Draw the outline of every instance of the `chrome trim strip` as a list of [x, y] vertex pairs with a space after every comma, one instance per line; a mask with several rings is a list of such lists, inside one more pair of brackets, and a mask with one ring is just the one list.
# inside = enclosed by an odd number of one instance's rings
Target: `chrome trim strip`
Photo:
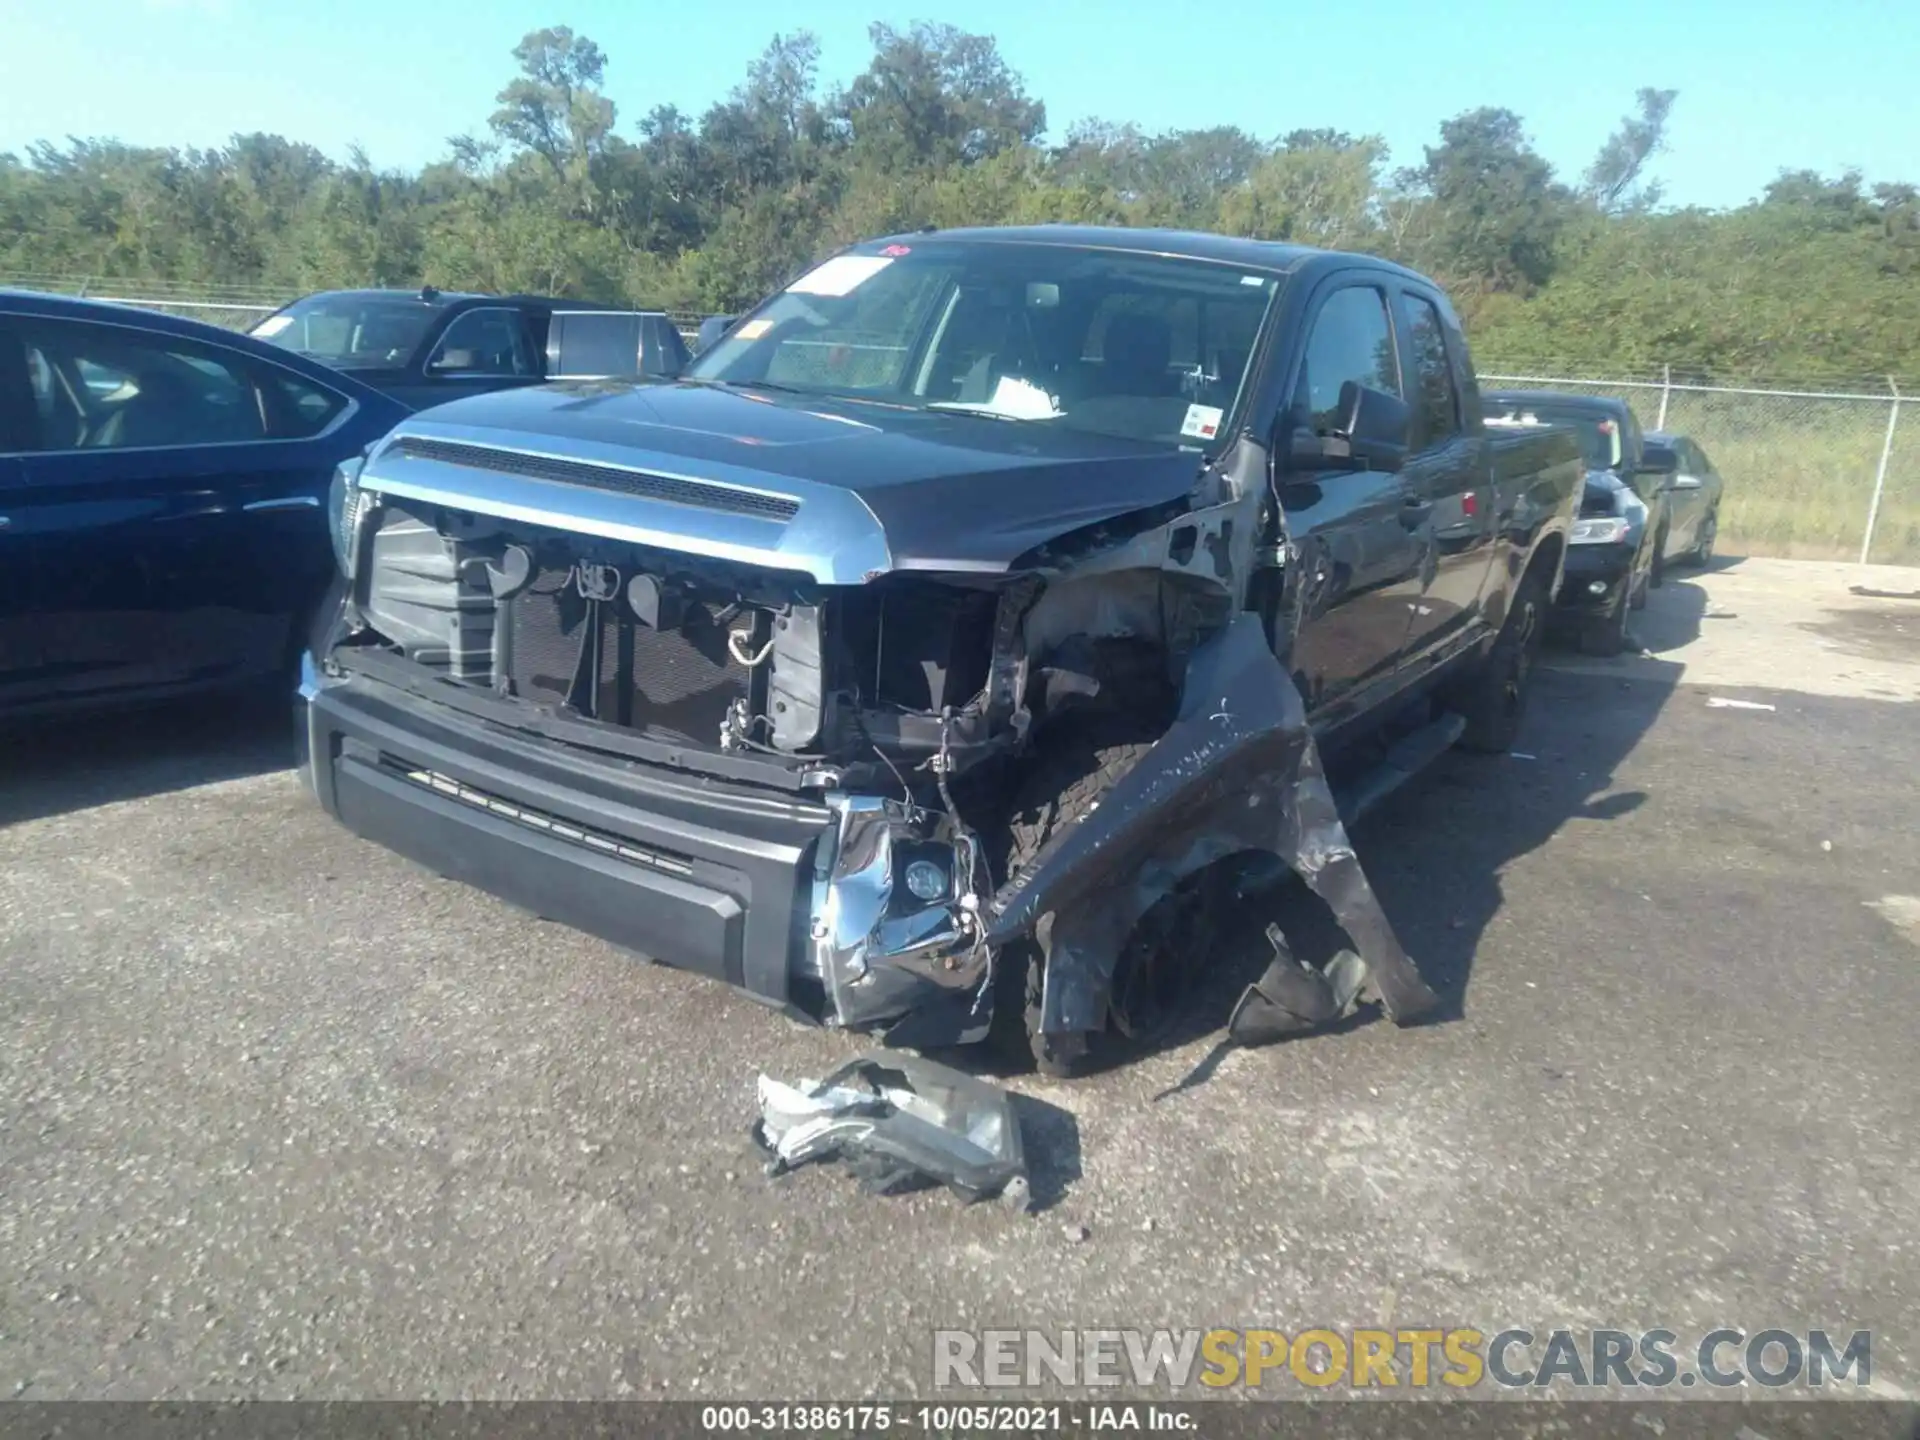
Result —
[[[781, 479], [774, 490], [763, 472], [718, 462], [689, 475], [682, 459], [631, 446], [553, 441], [538, 449], [510, 431], [409, 419], [388, 436], [369, 459], [359, 479], [363, 491], [611, 539], [808, 574], [821, 584], [864, 584], [895, 567], [880, 522], [854, 492], [837, 486]], [[399, 454], [394, 443], [405, 436], [452, 441], [536, 457], [599, 464], [683, 481], [792, 497], [799, 505], [796, 515], [786, 521], [701, 509], [636, 495], [532, 477], [496, 473]]]
[[321, 679], [311, 651], [303, 650], [300, 657], [297, 690], [297, 695], [300, 700], [310, 704], [318, 695], [321, 688]]
[[[423, 460], [595, 489], [609, 489], [701, 510], [715, 510], [744, 514], [784, 525], [792, 519], [799, 503], [790, 495], [652, 471], [542, 454], [521, 448], [478, 446], [409, 434], [398, 437], [392, 448], [393, 459]], [[576, 473], [552, 473], [559, 467]]]
[[319, 508], [321, 503], [317, 497], [309, 495], [299, 495], [274, 498], [250, 502], [243, 505], [243, 512], [256, 513], [293, 510], [308, 508]]

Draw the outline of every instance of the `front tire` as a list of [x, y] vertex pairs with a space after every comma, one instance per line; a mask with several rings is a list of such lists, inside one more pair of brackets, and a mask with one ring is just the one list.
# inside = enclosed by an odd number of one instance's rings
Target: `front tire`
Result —
[[[1202, 871], [1148, 911], [1126, 940], [1113, 974], [1107, 1026], [1091, 1032], [1050, 1033], [1043, 1030], [1044, 960], [1037, 945], [1028, 940], [1003, 952], [996, 1009], [1009, 1020], [1002, 1034], [1012, 1039], [1011, 1011], [1017, 1011], [1025, 1041], [1037, 1071], [1052, 1078], [1079, 1078], [1154, 1047], [1182, 1016], [1215, 945], [1226, 896], [1213, 871]], [[1051, 837], [1081, 820], [1153, 744], [1138, 724], [1118, 716], [1103, 718], [1110, 733], [1073, 736], [1039, 761], [1014, 808], [1006, 873], [1011, 877], [1029, 864]]]

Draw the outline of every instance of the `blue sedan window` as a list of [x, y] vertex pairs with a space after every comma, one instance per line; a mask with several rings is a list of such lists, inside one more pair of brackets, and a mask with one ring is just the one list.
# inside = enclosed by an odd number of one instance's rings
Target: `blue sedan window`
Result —
[[319, 433], [339, 414], [347, 402], [338, 394], [278, 366], [225, 348], [169, 334], [110, 324], [45, 320], [21, 325], [40, 422], [37, 449], [151, 448], [300, 439]]

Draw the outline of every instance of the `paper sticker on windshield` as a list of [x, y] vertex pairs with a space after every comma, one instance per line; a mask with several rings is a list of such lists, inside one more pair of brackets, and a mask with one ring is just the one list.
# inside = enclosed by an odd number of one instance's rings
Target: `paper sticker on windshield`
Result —
[[1216, 436], [1223, 413], [1221, 408], [1195, 404], [1189, 404], [1180, 432], [1183, 437], [1210, 439]]
[[742, 323], [734, 333], [734, 338], [750, 341], [760, 338], [771, 330], [772, 322], [766, 319], [754, 319]]
[[824, 262], [788, 287], [788, 292], [833, 297], [848, 295], [870, 278], [893, 263], [892, 258], [884, 256], [842, 255]]
[[291, 326], [294, 318], [286, 315], [277, 315], [268, 318], [260, 323], [250, 332], [252, 336], [259, 338], [267, 338], [277, 334]]

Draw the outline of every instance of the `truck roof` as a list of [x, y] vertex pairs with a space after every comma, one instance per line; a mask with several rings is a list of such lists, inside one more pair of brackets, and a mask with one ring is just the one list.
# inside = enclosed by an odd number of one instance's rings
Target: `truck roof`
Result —
[[854, 248], [942, 240], [961, 240], [969, 242], [1046, 244], [1072, 248], [1103, 249], [1209, 261], [1280, 274], [1294, 274], [1310, 268], [1359, 263], [1434, 284], [1424, 276], [1377, 256], [1187, 230], [1062, 224], [971, 227], [904, 233], [870, 240]]
[[395, 287], [349, 287], [339, 289], [316, 291], [302, 299], [318, 295], [371, 299], [413, 300], [423, 304], [438, 307], [474, 302], [509, 305], [531, 305], [546, 308], [565, 307], [627, 309], [623, 306], [601, 306], [596, 302], [573, 300], [523, 293], [499, 295], [482, 292], [449, 291], [426, 287], [413, 288]]

